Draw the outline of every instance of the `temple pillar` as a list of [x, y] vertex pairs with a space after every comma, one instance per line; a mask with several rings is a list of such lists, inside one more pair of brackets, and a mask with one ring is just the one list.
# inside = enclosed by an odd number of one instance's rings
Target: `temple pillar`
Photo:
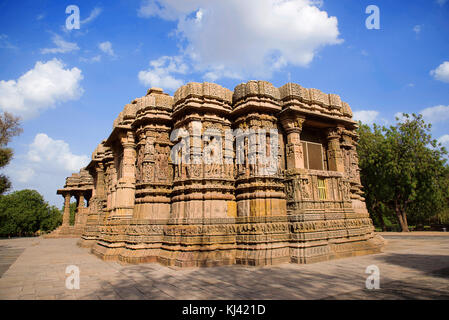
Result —
[[76, 202], [76, 207], [74, 223], [74, 227], [77, 228], [80, 226], [80, 220], [82, 213], [82, 208], [84, 204], [84, 196], [81, 204], [81, 198], [80, 193], [76, 192], [74, 196], [75, 196]]
[[[235, 89], [233, 102], [234, 102], [233, 116], [234, 120], [234, 128], [237, 132], [236, 141], [236, 159], [237, 163], [236, 185], [237, 216], [242, 217], [262, 217], [280, 215], [286, 215], [286, 197], [284, 191], [283, 177], [281, 173], [280, 157], [273, 157], [278, 154], [282, 136], [278, 134], [277, 114], [280, 110], [279, 99], [279, 91], [268, 82], [260, 81], [250, 81], [250, 82], [238, 85]], [[274, 149], [268, 158], [266, 147]], [[299, 135], [295, 138], [293, 133], [291, 137], [295, 143], [299, 140]], [[263, 105], [263, 109], [259, 106]]]
[[117, 180], [118, 182], [117, 175], [117, 170], [114, 164], [112, 162], [110, 169], [110, 208], [109, 212], [108, 217], [112, 218], [115, 217], [116, 208], [117, 202]]
[[70, 224], [70, 200], [71, 196], [70, 193], [65, 193], [64, 196], [64, 205], [63, 220], [62, 225], [65, 226], [69, 226]]
[[96, 167], [95, 166], [96, 176], [96, 180], [93, 197], [94, 195], [98, 198], [103, 199], [105, 198], [105, 178], [104, 167], [102, 163], [98, 163]]
[[301, 169], [305, 169], [304, 162], [304, 158], [303, 147], [301, 142], [300, 137], [302, 130], [302, 126], [306, 118], [298, 117], [290, 117], [280, 120], [287, 135], [286, 153], [287, 155], [287, 170]]
[[235, 224], [236, 208], [234, 192], [234, 176], [228, 165], [223, 163], [224, 145], [226, 131], [231, 131], [231, 123], [229, 116], [231, 112], [232, 95], [231, 91], [218, 85], [210, 83], [191, 83], [177, 90], [174, 96], [174, 103], [172, 117], [175, 130], [172, 136], [174, 169], [173, 190], [171, 200], [171, 218], [164, 230], [164, 240], [159, 261], [164, 264], [184, 267], [193, 266], [205, 266], [235, 264], [235, 235], [227, 226]]
[[337, 128], [332, 128], [328, 130], [327, 138], [328, 140], [328, 158], [329, 170], [334, 171], [340, 172], [344, 173], [345, 172], [343, 155], [341, 151], [340, 144], [341, 135], [343, 131], [343, 127], [335, 127]]
[[[235, 88], [233, 96], [233, 127], [236, 132], [236, 162], [237, 166], [236, 179], [237, 225], [243, 232], [236, 234], [236, 263], [248, 265], [269, 265], [289, 261], [289, 235], [282, 230], [288, 230], [288, 224], [284, 178], [281, 163], [280, 146], [284, 142], [279, 130], [278, 115], [281, 110], [279, 90], [267, 81], [250, 81], [239, 85]], [[291, 143], [297, 143], [299, 139], [299, 133], [291, 131]], [[274, 230], [269, 233], [261, 234], [260, 230]], [[295, 162], [290, 162], [290, 166], [295, 166]]]
[[111, 213], [113, 209], [113, 162], [114, 161], [110, 160], [105, 162], [105, 182], [106, 204], [106, 216], [104, 217], [108, 217]]
[[133, 213], [135, 201], [135, 190], [136, 178], [135, 174], [136, 154], [136, 145], [134, 141], [134, 136], [133, 132], [129, 131], [120, 136], [120, 142], [123, 148], [123, 154], [121, 174], [117, 182], [117, 191], [114, 218], [122, 218], [129, 219], [133, 217]]
[[[131, 126], [134, 134], [135, 152], [135, 173], [131, 175], [135, 178], [132, 182], [135, 187], [133, 216], [125, 228], [126, 238], [124, 247], [118, 256], [119, 261], [133, 263], [157, 261], [164, 236], [164, 227], [170, 218], [171, 206], [172, 177], [173, 173], [170, 157], [170, 148], [173, 144], [170, 140], [170, 134], [172, 123], [171, 115], [173, 102], [173, 98], [158, 88], [150, 88], [145, 97], [137, 98], [132, 102], [136, 111], [135, 119]], [[124, 145], [125, 152], [127, 147]]]
[[78, 210], [83, 210], [84, 207], [85, 209], [85, 197], [83, 193], [81, 192], [79, 193], [78, 206]]
[[78, 195], [77, 202], [77, 210], [75, 218], [75, 228], [77, 228], [78, 232], [82, 232], [85, 224], [86, 216], [85, 196], [83, 192], [81, 190]]
[[103, 164], [100, 162], [93, 162], [94, 164], [88, 169], [93, 178], [93, 183], [92, 194], [86, 193], [87, 208], [85, 210], [85, 225], [84, 230], [78, 245], [82, 247], [91, 247], [96, 239], [98, 238], [101, 219], [103, 213], [104, 193], [104, 179]]
[[139, 134], [139, 140], [137, 148], [136, 183], [134, 218], [143, 219], [169, 219], [170, 215], [170, 189], [172, 186], [172, 168], [170, 163], [170, 147], [172, 144], [169, 138], [170, 127], [166, 124], [158, 124], [151, 125], [147, 124], [138, 130]]

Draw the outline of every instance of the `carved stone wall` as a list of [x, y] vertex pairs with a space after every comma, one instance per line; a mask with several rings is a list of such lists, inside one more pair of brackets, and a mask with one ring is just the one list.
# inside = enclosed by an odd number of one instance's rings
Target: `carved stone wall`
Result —
[[100, 227], [104, 222], [106, 205], [107, 200], [106, 196], [105, 167], [102, 161], [105, 156], [106, 149], [104, 145], [105, 141], [104, 141], [98, 145], [92, 155], [92, 161], [86, 169], [93, 178], [93, 182], [92, 195], [89, 201], [89, 203], [86, 224], [78, 244], [82, 247], [91, 247], [97, 241]]
[[[261, 265], [285, 262], [289, 261], [288, 243], [289, 239], [287, 216], [286, 200], [282, 160], [280, 148], [283, 143], [282, 134], [269, 134], [280, 130], [276, 116], [281, 110], [279, 90], [270, 83], [265, 81], [250, 81], [235, 88], [233, 99], [233, 122], [236, 133], [236, 150], [244, 160], [242, 164], [237, 164], [236, 181], [236, 192], [238, 223], [246, 226], [237, 235], [237, 241], [236, 264]], [[259, 161], [264, 158], [258, 155], [272, 153], [273, 157], [266, 158], [267, 161]]]
[[232, 149], [226, 149], [225, 135], [231, 128], [229, 117], [231, 110], [232, 92], [218, 85], [210, 83], [190, 83], [176, 90], [174, 97], [173, 119], [174, 125], [174, 140], [180, 148], [173, 151], [176, 157], [174, 165], [173, 190], [171, 196], [171, 218], [164, 231], [164, 242], [159, 260], [166, 265], [190, 266], [233, 264], [235, 259], [235, 235], [230, 234], [222, 227], [234, 223], [236, 212], [233, 161]]
[[286, 262], [307, 263], [342, 257], [380, 252], [384, 239], [376, 235], [364, 201], [358, 166], [356, 125], [350, 107], [335, 94], [326, 94], [316, 89], [307, 89], [291, 82], [279, 88], [266, 81], [250, 81], [237, 86], [233, 92], [213, 83], [190, 83], [178, 89], [172, 97], [157, 88], [150, 89], [146, 96], [134, 100], [124, 108], [115, 121], [111, 135], [98, 146], [87, 169], [92, 177], [91, 194], [87, 213], [80, 246], [92, 246], [92, 252], [101, 258], [132, 263], [156, 261], [163, 264], [185, 267], [234, 264], [267, 265]]

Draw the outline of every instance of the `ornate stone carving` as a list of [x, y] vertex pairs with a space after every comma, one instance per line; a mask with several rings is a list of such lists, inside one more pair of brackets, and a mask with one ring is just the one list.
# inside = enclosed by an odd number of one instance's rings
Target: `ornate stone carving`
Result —
[[[357, 138], [350, 108], [339, 96], [289, 83], [279, 88], [266, 81], [250, 81], [239, 85], [232, 91], [213, 83], [190, 83], [178, 89], [172, 97], [159, 88], [151, 88], [146, 95], [126, 105], [115, 121], [111, 135], [96, 148], [87, 170], [68, 178], [65, 188], [60, 191], [68, 204], [73, 191], [85, 190], [75, 195], [88, 199], [89, 208], [83, 208], [80, 201], [80, 210], [86, 213], [87, 220], [77, 219], [83, 227], [81, 246], [92, 245], [92, 253], [104, 259], [116, 259], [132, 263], [157, 261], [162, 264], [183, 266], [206, 266], [232, 264], [263, 265], [286, 262], [307, 263], [355, 254], [379, 252], [383, 241], [373, 233], [373, 227], [362, 196], [356, 148]], [[314, 129], [323, 133], [321, 140], [328, 164], [327, 170], [309, 170], [304, 167], [305, 152], [301, 138], [302, 129]], [[169, 139], [175, 130], [185, 130], [187, 142], [183, 151], [188, 155], [180, 162], [174, 161], [176, 142]], [[225, 139], [227, 130], [233, 130], [236, 135], [230, 143]], [[274, 155], [269, 162], [261, 159], [259, 154]], [[206, 152], [211, 160], [216, 157], [223, 161], [202, 161]], [[269, 130], [278, 130], [278, 134], [272, 136]], [[68, 225], [66, 211], [63, 226]]]

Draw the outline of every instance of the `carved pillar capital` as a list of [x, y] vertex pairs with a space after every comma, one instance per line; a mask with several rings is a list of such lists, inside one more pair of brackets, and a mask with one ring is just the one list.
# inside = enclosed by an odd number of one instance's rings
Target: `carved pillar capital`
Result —
[[136, 144], [135, 143], [135, 134], [131, 131], [127, 131], [120, 134], [120, 142], [124, 149], [127, 148], [135, 148]]
[[344, 129], [345, 128], [339, 127], [332, 127], [334, 128], [329, 128], [327, 131], [327, 138], [328, 140], [332, 140], [341, 139]]
[[281, 119], [281, 123], [287, 134], [286, 157], [287, 155], [287, 169], [300, 169], [304, 168], [304, 159], [303, 150], [300, 138], [305, 117], [297, 117], [292, 116]]
[[333, 128], [328, 129], [327, 133], [328, 145], [328, 157], [329, 169], [333, 171], [344, 172], [344, 165], [343, 156], [341, 150], [340, 141], [344, 128], [338, 126]]
[[302, 117], [296, 117], [290, 116], [292, 117], [286, 117], [281, 120], [281, 123], [283, 127], [287, 134], [294, 133], [298, 133], [299, 135], [302, 131], [303, 124], [306, 118]]

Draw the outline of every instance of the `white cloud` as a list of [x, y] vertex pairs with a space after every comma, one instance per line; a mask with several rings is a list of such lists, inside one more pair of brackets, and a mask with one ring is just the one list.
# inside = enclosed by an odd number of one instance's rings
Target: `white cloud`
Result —
[[31, 168], [22, 168], [20, 171], [16, 172], [16, 177], [17, 181], [22, 183], [26, 183], [32, 179], [35, 174], [35, 171]]
[[84, 93], [79, 83], [83, 78], [81, 70], [75, 67], [71, 69], [64, 69], [65, 65], [59, 59], [54, 59], [47, 62], [38, 61], [33, 68], [24, 74], [16, 80], [0, 81], [0, 109], [21, 116], [26, 119], [37, 116], [39, 112], [52, 107], [58, 103], [77, 99]]
[[63, 187], [66, 177], [86, 166], [89, 162], [91, 158], [86, 155], [77, 155], [72, 152], [68, 143], [62, 140], [57, 140], [50, 137], [44, 133], [40, 133], [35, 136], [33, 141], [27, 146], [22, 155], [17, 155], [12, 161], [10, 165], [5, 168], [5, 172], [11, 179], [14, 190], [20, 190], [25, 188], [38, 190], [43, 196], [53, 204], [62, 205], [62, 198], [56, 194], [56, 190]]
[[100, 56], [102, 55], [97, 55], [90, 58], [87, 58], [81, 57], [78, 59], [82, 62], [91, 63], [100, 62], [102, 57]]
[[413, 31], [417, 34], [418, 34], [420, 33], [422, 28], [421, 25], [416, 25], [413, 27]]
[[191, 59], [195, 68], [206, 73], [206, 78], [248, 76], [256, 76], [269, 77], [271, 73], [288, 65], [301, 66], [308, 66], [322, 47], [341, 43], [343, 40], [339, 39], [338, 21], [336, 17], [329, 17], [326, 11], [320, 9], [321, 1], [305, 0], [232, 0], [226, 1], [212, 0], [208, 1], [204, 0], [185, 1], [181, 0], [148, 0], [143, 1], [138, 13], [142, 17], [151, 17], [155, 16], [168, 20], [178, 21], [176, 33], [186, 46], [181, 50]]
[[449, 134], [446, 134], [442, 136], [438, 139], [438, 142], [442, 144], [446, 149], [447, 150], [449, 150]]
[[0, 48], [7, 49], [17, 49], [17, 47], [10, 43], [6, 34], [0, 34]]
[[77, 44], [73, 42], [68, 42], [64, 40], [61, 36], [55, 34], [52, 39], [53, 43], [57, 46], [54, 48], [47, 48], [41, 49], [41, 53], [43, 54], [52, 53], [52, 54], [59, 53], [65, 53], [74, 51], [79, 50], [79, 48]]
[[423, 115], [424, 120], [433, 124], [439, 122], [443, 122], [449, 119], [449, 106], [439, 105], [437, 106], [431, 107], [424, 109], [419, 113]]
[[354, 111], [353, 113], [353, 117], [355, 120], [360, 121], [364, 124], [372, 125], [374, 122], [377, 118], [379, 114], [379, 112], [374, 110], [362, 110], [360, 111]]
[[95, 7], [91, 12], [89, 16], [85, 19], [80, 21], [81, 24], [85, 24], [90, 22], [97, 18], [101, 13], [103, 8]]
[[398, 121], [402, 122], [406, 120], [406, 119], [403, 114], [403, 112], [398, 112], [396, 113], [395, 113], [394, 117], [395, 119], [398, 118]]
[[149, 17], [158, 16], [166, 20], [176, 20], [181, 17], [195, 10], [200, 6], [206, 2], [206, 0], [195, 0], [191, 1], [173, 0], [162, 1], [152, 0], [142, 1], [140, 8], [138, 10], [138, 15], [141, 17]]
[[437, 3], [441, 6], [442, 6], [448, 1], [446, 0], [436, 0]]
[[435, 79], [444, 82], [448, 82], [449, 84], [449, 61], [445, 61], [434, 70], [430, 71], [430, 73]]
[[111, 42], [107, 41], [100, 43], [98, 46], [101, 51], [113, 57], [115, 57], [115, 54], [112, 48], [112, 46]]
[[227, 77], [225, 78], [242, 79], [242, 75], [236, 72], [230, 71], [231, 70], [226, 70], [224, 66], [222, 65], [218, 65], [220, 66], [215, 66], [210, 68], [203, 76], [203, 77], [206, 81], [210, 81], [213, 82], [220, 78]]
[[184, 82], [183, 80], [175, 78], [172, 74], [174, 73], [183, 74], [187, 73], [187, 65], [185, 64], [180, 56], [171, 57], [169, 56], [164, 56], [158, 59], [150, 61], [150, 68], [139, 72], [138, 77], [141, 83], [147, 86], [156, 87], [160, 87], [169, 90], [174, 90], [181, 86]]
[[71, 172], [78, 171], [89, 163], [89, 157], [85, 155], [75, 155], [71, 152], [68, 144], [62, 140], [54, 140], [44, 133], [40, 133], [35, 136], [34, 142], [29, 147], [27, 158], [31, 163], [47, 167], [52, 167], [52, 170], [67, 171]]

